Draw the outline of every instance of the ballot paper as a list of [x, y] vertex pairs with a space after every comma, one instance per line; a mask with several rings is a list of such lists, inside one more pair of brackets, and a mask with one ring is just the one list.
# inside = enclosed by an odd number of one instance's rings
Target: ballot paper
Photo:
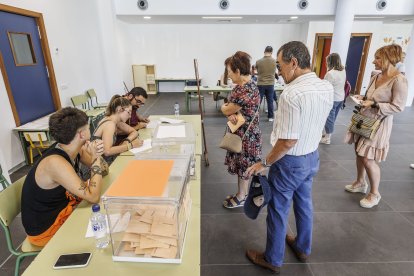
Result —
[[165, 123], [175, 124], [179, 124], [184, 122], [184, 120], [176, 119], [169, 118], [165, 117], [160, 117], [159, 120], [160, 122]]
[[158, 129], [157, 138], [161, 139], [164, 138], [185, 138], [185, 125], [160, 125]]
[[151, 139], [146, 139], [143, 141], [143, 145], [140, 147], [131, 149], [130, 152], [132, 152], [134, 154], [142, 152], [148, 150], [152, 148], [151, 141]]
[[360, 100], [355, 96], [350, 96], [350, 97], [356, 104], [360, 105], [362, 102], [362, 100]]

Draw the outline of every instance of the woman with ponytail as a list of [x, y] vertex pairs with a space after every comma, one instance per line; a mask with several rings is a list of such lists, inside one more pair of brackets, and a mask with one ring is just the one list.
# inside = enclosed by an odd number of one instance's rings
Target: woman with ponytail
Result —
[[[118, 154], [143, 145], [143, 141], [138, 139], [138, 133], [135, 129], [124, 123], [130, 118], [132, 110], [131, 102], [119, 95], [114, 95], [107, 107], [105, 117], [100, 121], [91, 138], [91, 140], [99, 139], [103, 139], [104, 149], [103, 157], [110, 165]], [[119, 130], [128, 135], [123, 142], [115, 146], [116, 137]]]

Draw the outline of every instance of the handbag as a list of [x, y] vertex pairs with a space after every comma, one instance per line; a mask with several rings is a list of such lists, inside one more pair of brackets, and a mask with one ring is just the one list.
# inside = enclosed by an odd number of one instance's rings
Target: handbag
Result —
[[372, 139], [375, 135], [381, 123], [385, 118], [379, 119], [371, 118], [361, 114], [362, 113], [355, 113], [351, 118], [351, 125], [350, 123], [349, 131], [355, 134], [357, 134], [363, 137], [368, 139]]
[[221, 148], [234, 153], [241, 153], [242, 151], [242, 142], [245, 136], [249, 130], [259, 111], [260, 105], [259, 106], [252, 120], [249, 124], [249, 125], [244, 134], [241, 138], [239, 135], [228, 132], [227, 131], [228, 126], [226, 127], [225, 134], [219, 146]]
[[[349, 127], [349, 131], [355, 134], [357, 134], [363, 137], [368, 139], [372, 139], [375, 135], [381, 123], [386, 117], [385, 115], [382, 119], [371, 118], [360, 113], [360, 111], [354, 111], [355, 114], [351, 117], [351, 122]], [[365, 94], [365, 98], [366, 96], [369, 88], [372, 84], [374, 81], [372, 80]], [[377, 76], [376, 74], [375, 79]]]

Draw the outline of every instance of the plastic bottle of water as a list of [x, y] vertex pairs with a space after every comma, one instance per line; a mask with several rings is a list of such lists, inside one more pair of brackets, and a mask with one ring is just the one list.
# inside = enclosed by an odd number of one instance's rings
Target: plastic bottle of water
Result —
[[179, 110], [180, 108], [178, 103], [177, 101], [174, 105], [174, 113], [176, 118], [178, 119], [179, 117]]
[[107, 227], [105, 215], [100, 212], [100, 206], [99, 204], [95, 204], [91, 207], [93, 212], [90, 219], [95, 239], [96, 239], [96, 247], [99, 248], [105, 248], [108, 246], [109, 242], [109, 238], [107, 232]]

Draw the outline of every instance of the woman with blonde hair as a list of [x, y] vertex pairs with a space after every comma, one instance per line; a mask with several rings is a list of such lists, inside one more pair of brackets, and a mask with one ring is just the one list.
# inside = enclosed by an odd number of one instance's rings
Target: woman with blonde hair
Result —
[[375, 53], [375, 58], [373, 62], [376, 70], [381, 70], [381, 72], [372, 77], [365, 96], [358, 95], [357, 97], [361, 101], [361, 113], [368, 117], [382, 120], [380, 125], [375, 135], [372, 139], [365, 138], [357, 134], [348, 132], [345, 141], [351, 144], [355, 143], [357, 178], [352, 184], [344, 186], [346, 191], [354, 193], [366, 193], [368, 186], [364, 179], [367, 173], [370, 184], [370, 191], [360, 202], [361, 207], [367, 208], [371, 208], [379, 203], [381, 196], [378, 190], [380, 179], [380, 168], [378, 163], [385, 160], [387, 156], [389, 148], [389, 141], [392, 129], [393, 121], [393, 115], [404, 110], [407, 98], [407, 80], [404, 75], [399, 72], [395, 66], [401, 59], [402, 50], [400, 46], [394, 44], [381, 47]]
[[[131, 103], [128, 99], [124, 98], [119, 95], [114, 95], [107, 107], [105, 117], [100, 121], [91, 138], [91, 140], [98, 139], [103, 139], [104, 149], [103, 157], [109, 164], [113, 162], [117, 155], [133, 148], [139, 147], [144, 143], [138, 139], [138, 133], [135, 129], [124, 123], [131, 117], [132, 108]], [[116, 146], [115, 145], [117, 133], [119, 130], [128, 135], [122, 143]]]
[[330, 144], [331, 135], [334, 130], [334, 125], [339, 111], [343, 105], [344, 98], [345, 94], [344, 88], [346, 80], [346, 74], [345, 69], [341, 62], [340, 56], [336, 53], [332, 53], [326, 57], [326, 62], [328, 70], [324, 78], [331, 83], [334, 89], [334, 101], [333, 106], [327, 119], [324, 129], [325, 133], [322, 137], [320, 142], [324, 144]]

